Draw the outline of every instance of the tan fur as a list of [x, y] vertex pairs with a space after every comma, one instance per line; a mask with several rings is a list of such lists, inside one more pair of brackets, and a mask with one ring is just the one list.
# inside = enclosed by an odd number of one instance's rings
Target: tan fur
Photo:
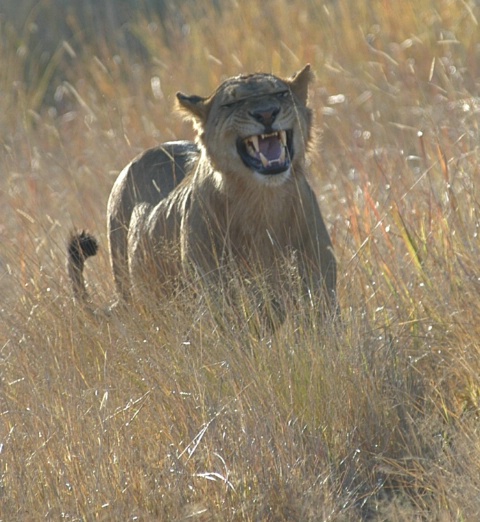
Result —
[[[161, 293], [171, 293], [180, 281], [199, 277], [216, 283], [232, 265], [249, 273], [264, 273], [274, 286], [280, 273], [281, 260], [293, 257], [309, 295], [326, 296], [331, 305], [335, 300], [336, 265], [329, 236], [325, 226], [314, 194], [307, 181], [306, 156], [312, 133], [310, 110], [307, 106], [308, 86], [311, 79], [310, 66], [306, 67], [292, 78], [281, 79], [269, 74], [257, 74], [227, 79], [209, 98], [177, 94], [179, 108], [194, 124], [197, 134], [197, 142], [171, 142], [146, 152], [125, 168], [115, 183], [108, 202], [108, 230], [111, 262], [119, 300], [129, 301], [132, 290], [154, 289]], [[282, 172], [271, 173], [276, 167], [280, 170], [282, 159], [269, 160], [267, 172], [259, 172], [262, 168], [251, 148], [244, 162], [240, 150], [244, 139], [252, 136], [275, 133], [288, 130], [288, 155], [293, 155], [290, 166]], [[276, 134], [271, 147], [280, 149]]]

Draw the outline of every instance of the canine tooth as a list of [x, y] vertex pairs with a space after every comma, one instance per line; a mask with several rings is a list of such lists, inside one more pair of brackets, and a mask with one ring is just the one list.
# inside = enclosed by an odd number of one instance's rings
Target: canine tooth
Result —
[[259, 143], [258, 136], [254, 135], [249, 138], [249, 140], [253, 146], [253, 147], [255, 150], [255, 152], [258, 152], [259, 150]]
[[284, 147], [282, 147], [282, 151], [279, 158], [279, 162], [280, 164], [284, 164], [285, 163], [286, 153], [286, 148]]
[[260, 159], [262, 163], [263, 167], [265, 167], [265, 168], [269, 166], [269, 162], [267, 158], [260, 152], [259, 155]]
[[287, 146], [287, 138], [286, 131], [282, 130], [283, 131], [279, 131], [279, 134], [282, 145], [285, 147]]

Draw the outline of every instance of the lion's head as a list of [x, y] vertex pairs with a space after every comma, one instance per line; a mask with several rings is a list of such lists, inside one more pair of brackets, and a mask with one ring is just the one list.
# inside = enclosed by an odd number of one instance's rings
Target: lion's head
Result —
[[180, 108], [189, 118], [193, 119], [198, 135], [198, 143], [208, 155], [208, 159], [220, 175], [253, 177], [261, 183], [278, 184], [288, 179], [298, 163], [303, 161], [311, 134], [311, 111], [307, 106], [308, 86], [312, 76], [309, 64], [290, 79], [282, 79], [270, 74], [255, 74], [233, 77], [222, 83], [210, 97], [188, 96], [177, 92], [177, 97]]

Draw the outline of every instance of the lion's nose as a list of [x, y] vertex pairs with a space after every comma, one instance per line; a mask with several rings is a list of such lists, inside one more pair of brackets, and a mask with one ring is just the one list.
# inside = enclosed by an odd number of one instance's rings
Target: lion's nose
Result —
[[265, 109], [264, 108], [251, 111], [249, 111], [250, 116], [260, 123], [266, 126], [266, 127], [270, 127], [274, 122], [280, 110], [278, 107], [274, 107]]

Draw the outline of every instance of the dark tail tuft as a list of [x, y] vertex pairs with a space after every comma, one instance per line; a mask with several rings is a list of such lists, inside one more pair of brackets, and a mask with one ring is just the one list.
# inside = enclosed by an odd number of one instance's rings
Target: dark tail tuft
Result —
[[72, 284], [74, 296], [77, 298], [86, 299], [86, 292], [83, 274], [85, 260], [89, 257], [96, 255], [98, 248], [98, 243], [95, 237], [84, 231], [77, 233], [72, 233], [68, 242], [67, 251], [68, 249], [68, 261], [67, 265], [68, 271]]
[[77, 233], [72, 233], [68, 243], [68, 254], [73, 263], [78, 266], [82, 263], [89, 257], [96, 255], [98, 251], [98, 243], [95, 237], [84, 231]]

